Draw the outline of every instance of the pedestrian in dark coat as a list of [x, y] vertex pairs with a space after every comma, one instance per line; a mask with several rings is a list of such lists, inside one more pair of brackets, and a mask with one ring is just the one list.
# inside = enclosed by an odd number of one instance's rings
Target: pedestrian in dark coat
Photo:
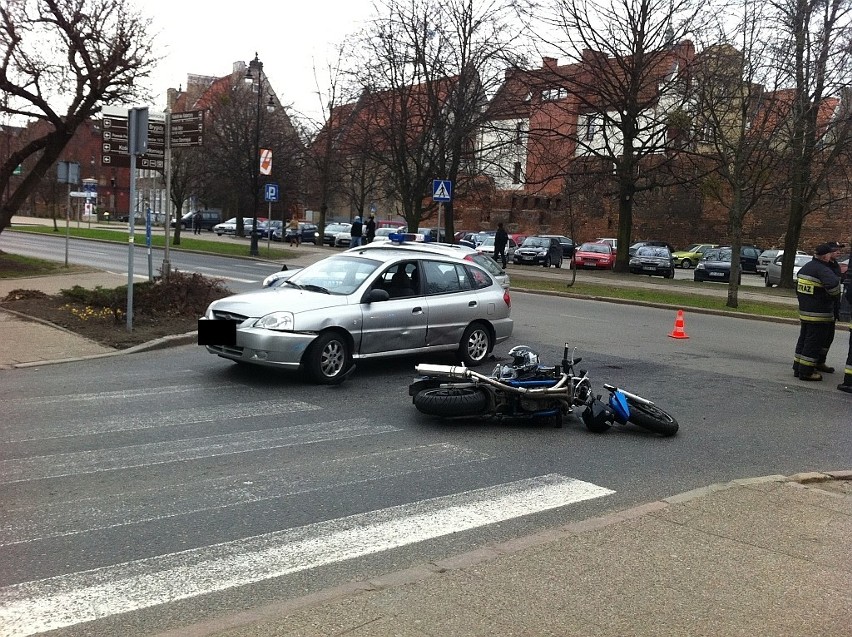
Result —
[[509, 238], [507, 233], [504, 228], [503, 223], [499, 221], [494, 240], [494, 260], [502, 263], [502, 267], [506, 269], [507, 263], [506, 246], [507, 246]]
[[360, 216], [356, 216], [350, 229], [350, 235], [351, 239], [350, 243], [350, 247], [357, 247], [362, 244], [363, 232], [363, 224]]
[[796, 346], [793, 368], [795, 376], [802, 380], [813, 381], [823, 380], [820, 372], [830, 373], [835, 370], [825, 364], [826, 351], [824, 343], [829, 342], [829, 332], [835, 329], [835, 300], [841, 293], [840, 279], [829, 264], [834, 247], [827, 242], [816, 247], [813, 259], [800, 269], [797, 276], [797, 296], [799, 307], [800, 333]]
[[374, 240], [376, 233], [376, 225], [375, 214], [371, 213], [365, 225], [365, 243], [370, 243]]

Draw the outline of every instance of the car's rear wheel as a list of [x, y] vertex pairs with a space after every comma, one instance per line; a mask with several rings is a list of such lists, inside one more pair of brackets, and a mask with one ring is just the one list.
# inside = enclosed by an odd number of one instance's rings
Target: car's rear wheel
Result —
[[336, 384], [343, 381], [351, 364], [351, 354], [349, 345], [345, 336], [338, 332], [326, 332], [318, 337], [312, 344], [305, 354], [304, 364], [307, 371], [315, 381], [321, 384]]
[[488, 328], [483, 323], [473, 323], [466, 328], [461, 339], [458, 351], [458, 358], [467, 366], [477, 366], [483, 363], [490, 352], [493, 348], [492, 336]]

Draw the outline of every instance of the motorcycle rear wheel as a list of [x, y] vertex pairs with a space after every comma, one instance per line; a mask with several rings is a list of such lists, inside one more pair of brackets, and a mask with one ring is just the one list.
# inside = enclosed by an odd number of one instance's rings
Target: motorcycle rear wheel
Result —
[[665, 437], [673, 436], [677, 433], [679, 426], [676, 420], [669, 414], [655, 405], [648, 405], [634, 400], [628, 397], [627, 400], [630, 410], [629, 421], [641, 427]]
[[416, 394], [413, 398], [413, 403], [418, 410], [425, 414], [443, 417], [449, 417], [483, 415], [487, 405], [487, 397], [484, 392], [476, 388], [470, 387], [453, 388], [448, 387], [426, 389]]

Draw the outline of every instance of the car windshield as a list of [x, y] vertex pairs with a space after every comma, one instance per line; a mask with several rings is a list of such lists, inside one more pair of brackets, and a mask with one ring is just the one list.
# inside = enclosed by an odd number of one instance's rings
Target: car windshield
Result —
[[334, 233], [341, 232], [350, 228], [349, 224], [333, 223], [326, 226], [326, 232]]
[[584, 243], [580, 249], [581, 252], [602, 253], [606, 254], [611, 252], [611, 248], [608, 244], [594, 243]]
[[724, 261], [731, 262], [731, 250], [720, 250], [709, 250], [704, 253], [703, 260], [708, 261]]
[[537, 237], [527, 237], [524, 241], [521, 247], [528, 247], [545, 248], [550, 246], [550, 240], [548, 239]]
[[796, 255], [794, 265], [797, 267], [802, 267], [812, 259], [809, 255]]
[[667, 248], [663, 247], [648, 246], [638, 247], [636, 254], [638, 256], [645, 256], [660, 257], [669, 258], [670, 254]]
[[342, 256], [324, 259], [304, 268], [288, 279], [289, 283], [308, 290], [338, 295], [350, 295], [381, 265], [380, 261], [369, 259]]

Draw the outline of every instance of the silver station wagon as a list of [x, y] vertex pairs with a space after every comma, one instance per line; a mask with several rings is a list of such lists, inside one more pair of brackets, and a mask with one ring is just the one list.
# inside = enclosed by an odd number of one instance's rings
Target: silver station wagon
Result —
[[357, 359], [453, 350], [462, 364], [473, 366], [483, 363], [496, 344], [510, 338], [513, 328], [510, 293], [485, 269], [460, 255], [454, 256], [401, 249], [389, 244], [387, 248], [355, 249], [316, 262], [256, 292], [235, 295], [212, 302], [198, 325], [199, 344], [205, 345], [209, 352], [236, 362], [305, 371], [318, 383], [330, 384], [344, 381]]

